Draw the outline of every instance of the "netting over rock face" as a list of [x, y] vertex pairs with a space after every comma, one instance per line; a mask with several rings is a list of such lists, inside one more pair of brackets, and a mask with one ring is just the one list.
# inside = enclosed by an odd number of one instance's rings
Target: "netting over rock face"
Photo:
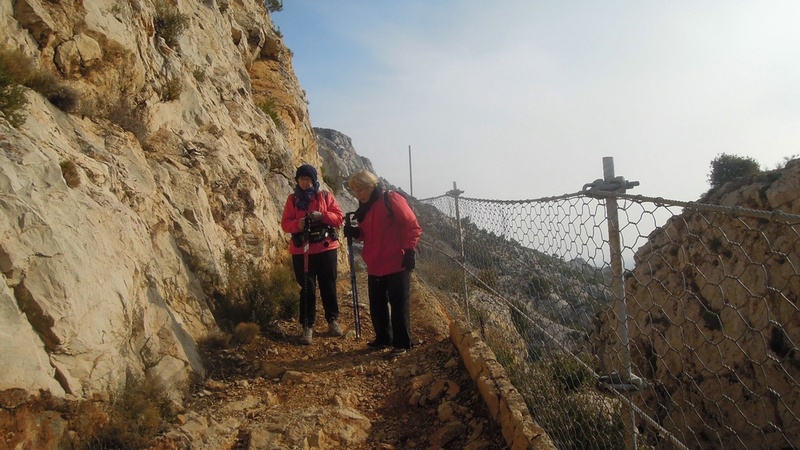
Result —
[[[679, 202], [623, 194], [587, 195], [583, 193], [528, 201], [480, 200], [447, 195], [422, 202], [436, 211], [418, 210], [425, 232], [426, 260], [419, 274], [450, 289], [463, 300], [463, 304], [509, 370], [533, 414], [559, 448], [626, 448], [634, 434], [640, 448], [795, 448], [800, 445], [800, 273], [800, 221], [797, 189], [780, 180], [797, 178], [800, 168], [796, 165], [763, 186], [726, 187], [706, 204]], [[501, 327], [491, 324], [511, 322], [525, 341], [522, 355], [517, 341], [503, 347]], [[618, 228], [608, 216], [609, 197], [617, 199]], [[616, 230], [621, 244], [617, 255], [609, 244]], [[633, 411], [634, 420], [626, 421], [626, 411]], [[614, 269], [614, 258], [620, 258], [620, 268]], [[765, 210], [780, 206], [782, 211]]]

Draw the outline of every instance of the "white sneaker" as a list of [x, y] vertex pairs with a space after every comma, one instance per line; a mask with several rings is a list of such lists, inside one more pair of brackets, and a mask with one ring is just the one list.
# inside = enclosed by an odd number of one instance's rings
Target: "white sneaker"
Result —
[[336, 319], [332, 319], [328, 324], [329, 333], [333, 335], [338, 337], [343, 335], [343, 332]]
[[304, 327], [302, 339], [301, 337], [301, 343], [305, 345], [309, 345], [312, 343], [313, 333], [313, 329], [309, 327]]

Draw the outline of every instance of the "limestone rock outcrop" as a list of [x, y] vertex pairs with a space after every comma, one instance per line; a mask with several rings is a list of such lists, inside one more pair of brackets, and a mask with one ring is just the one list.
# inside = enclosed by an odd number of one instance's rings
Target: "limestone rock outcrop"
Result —
[[[799, 442], [787, 443], [786, 437], [800, 437], [800, 392], [796, 389], [800, 373], [800, 274], [800, 227], [796, 219], [783, 220], [773, 212], [774, 219], [720, 214], [709, 208], [704, 210], [688, 209], [652, 233], [635, 255], [636, 266], [625, 281], [632, 370], [650, 385], [632, 397], [639, 407], [692, 448], [791, 448]], [[800, 211], [800, 160], [793, 160], [782, 169], [727, 184], [701, 199], [701, 203], [799, 215]], [[624, 373], [621, 352], [621, 327], [614, 314], [620, 306], [617, 302], [599, 317], [599, 326], [592, 339], [605, 371]], [[673, 448], [665, 441], [665, 448]]]
[[[148, 376], [167, 386], [183, 383], [192, 372], [203, 373], [195, 342], [217, 327], [197, 276], [208, 273], [225, 279], [223, 259], [227, 251], [267, 266], [287, 244], [279, 223], [284, 200], [291, 191], [296, 164], [321, 164], [309, 119], [306, 98], [292, 70], [291, 57], [261, 0], [178, 2], [47, 0], [21, 0], [0, 3], [0, 41], [5, 49], [23, 51], [43, 72], [51, 74], [78, 94], [76, 113], [65, 113], [35, 91], [27, 90], [26, 121], [16, 129], [0, 119], [0, 336], [0, 389], [44, 390], [55, 396], [82, 399], [113, 394], [131, 377]], [[178, 17], [186, 27], [168, 21]]]
[[336, 130], [315, 127], [314, 131], [322, 161], [323, 176], [337, 197], [344, 212], [355, 211], [358, 206], [357, 201], [347, 191], [347, 176], [363, 169], [375, 172], [371, 162], [368, 158], [358, 155], [353, 146], [351, 138]]

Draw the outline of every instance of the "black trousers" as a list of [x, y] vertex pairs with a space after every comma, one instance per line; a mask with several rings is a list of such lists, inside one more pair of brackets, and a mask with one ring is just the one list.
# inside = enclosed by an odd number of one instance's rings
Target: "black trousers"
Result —
[[376, 337], [376, 342], [383, 344], [390, 344], [396, 348], [411, 348], [410, 315], [410, 290], [411, 272], [403, 270], [403, 271], [383, 276], [368, 276], [368, 289], [371, 318]]
[[318, 283], [326, 322], [339, 318], [339, 308], [336, 289], [337, 273], [337, 248], [320, 253], [307, 255], [308, 259], [308, 271], [307, 278], [304, 272], [304, 261], [305, 255], [292, 255], [293, 268], [297, 282], [301, 286], [300, 297], [300, 323], [310, 327], [314, 325], [316, 316], [316, 287]]

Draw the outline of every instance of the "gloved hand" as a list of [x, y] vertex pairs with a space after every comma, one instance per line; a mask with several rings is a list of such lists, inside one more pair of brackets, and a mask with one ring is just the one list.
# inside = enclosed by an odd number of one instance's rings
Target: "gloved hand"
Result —
[[322, 218], [322, 213], [318, 211], [314, 211], [299, 219], [299, 225], [302, 229], [306, 227], [306, 220], [309, 220], [309, 225], [313, 225], [319, 223]]
[[415, 259], [415, 249], [406, 249], [403, 256], [402, 263], [402, 267], [407, 271], [412, 271], [415, 267], [416, 264]]
[[318, 224], [321, 222], [322, 218], [322, 213], [319, 211], [316, 211], [309, 213], [308, 216], [310, 219], [312, 224]]
[[344, 225], [344, 235], [347, 239], [348, 238], [356, 239], [360, 237], [361, 233], [360, 229], [351, 225], [349, 223]]

